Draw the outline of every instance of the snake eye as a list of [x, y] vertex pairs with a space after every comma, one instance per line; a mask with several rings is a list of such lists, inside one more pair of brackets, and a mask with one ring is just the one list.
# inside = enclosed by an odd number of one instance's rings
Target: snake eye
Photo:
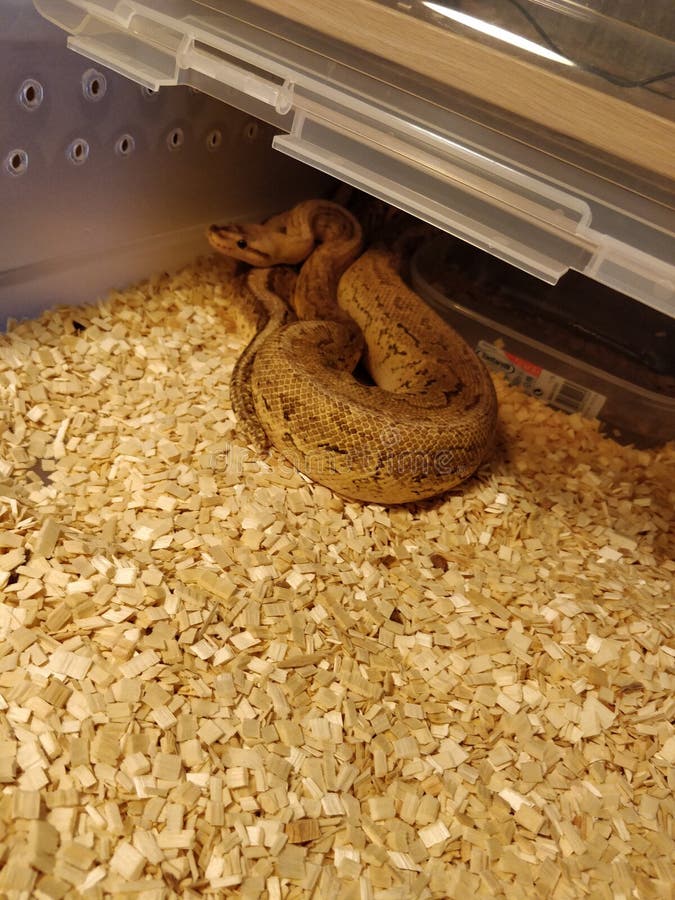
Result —
[[236, 245], [239, 249], [243, 250], [247, 248], [248, 244], [246, 240], [242, 238], [238, 240]]

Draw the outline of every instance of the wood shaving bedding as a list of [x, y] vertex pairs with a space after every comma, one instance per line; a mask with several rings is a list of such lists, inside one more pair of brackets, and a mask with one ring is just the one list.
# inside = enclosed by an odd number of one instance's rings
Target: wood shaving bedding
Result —
[[675, 447], [638, 452], [601, 437], [595, 423], [554, 411], [500, 382], [501, 430], [497, 455], [476, 477], [442, 501], [389, 509], [346, 502], [301, 476], [274, 453], [263, 459], [238, 443], [229, 400], [229, 375], [242, 343], [226, 310], [233, 277], [225, 261], [207, 260], [86, 308], [60, 309], [16, 326], [0, 340], [0, 393], [4, 409], [0, 440], [0, 895], [7, 898], [276, 898], [579, 897], [666, 897], [675, 888], [673, 530]]

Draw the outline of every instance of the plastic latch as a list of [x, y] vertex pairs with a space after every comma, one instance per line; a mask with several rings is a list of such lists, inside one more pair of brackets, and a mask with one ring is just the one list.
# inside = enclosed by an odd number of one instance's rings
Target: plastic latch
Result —
[[543, 186], [538, 203], [535, 179], [507, 181], [504, 171], [493, 179], [477, 170], [475, 159], [462, 164], [456, 152], [442, 156], [404, 141], [397, 142], [388, 134], [380, 131], [373, 137], [355, 121], [352, 128], [343, 120], [338, 124], [297, 111], [290, 135], [277, 135], [272, 142], [275, 148], [364, 190], [550, 283], [555, 283], [571, 268], [583, 270], [592, 258], [595, 248], [582, 234], [591, 216], [586, 205], [565, 206], [566, 195], [556, 198], [547, 184]]
[[278, 83], [246, 68], [239, 60], [232, 61], [196, 46], [194, 38], [186, 34], [176, 55], [177, 66], [183, 69], [191, 69], [228, 86], [254, 99], [271, 106], [281, 115], [287, 114], [293, 108], [293, 85], [289, 82]]

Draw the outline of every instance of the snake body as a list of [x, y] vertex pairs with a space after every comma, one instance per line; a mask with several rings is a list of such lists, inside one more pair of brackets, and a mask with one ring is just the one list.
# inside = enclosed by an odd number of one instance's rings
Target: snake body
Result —
[[269, 441], [256, 412], [252, 381], [253, 367], [257, 353], [269, 336], [295, 318], [289, 303], [297, 280], [293, 270], [286, 267], [277, 266], [270, 268], [252, 269], [236, 297], [238, 310], [254, 335], [238, 358], [233, 370], [230, 385], [230, 392], [233, 409], [237, 418], [239, 429], [247, 441], [262, 447], [266, 447]]
[[[497, 405], [493, 384], [485, 367], [462, 338], [409, 288], [400, 274], [401, 259], [389, 249], [371, 248], [362, 253], [360, 227], [348, 211], [326, 200], [306, 201], [266, 225], [213, 227], [208, 236], [214, 248], [261, 268], [304, 261], [290, 300], [299, 321], [268, 317], [274, 324], [261, 330], [244, 352], [246, 363], [236, 367], [232, 382], [232, 396], [249, 400], [234, 403], [238, 418], [250, 418], [254, 409], [256, 423], [246, 430], [260, 432], [303, 473], [349, 499], [386, 504], [403, 503], [434, 496], [454, 487], [474, 472], [490, 452], [496, 427]], [[252, 274], [248, 277], [251, 289], [265, 306], [265, 292], [276, 293], [264, 276]], [[352, 375], [365, 345], [364, 361], [375, 385], [363, 384]]]

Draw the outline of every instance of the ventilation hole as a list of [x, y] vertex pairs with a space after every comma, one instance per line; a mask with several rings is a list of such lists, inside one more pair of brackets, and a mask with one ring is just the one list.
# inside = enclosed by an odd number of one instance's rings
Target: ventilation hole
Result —
[[257, 121], [251, 120], [245, 125], [244, 130], [244, 137], [249, 141], [254, 141], [258, 137], [260, 129]]
[[26, 151], [22, 149], [15, 149], [8, 154], [5, 160], [5, 169], [12, 175], [18, 176], [24, 174], [28, 167], [28, 155]]
[[222, 132], [218, 129], [212, 129], [207, 136], [206, 142], [208, 150], [214, 151], [219, 148], [222, 144]]
[[107, 90], [107, 80], [104, 74], [94, 69], [89, 69], [82, 75], [82, 87], [84, 96], [89, 100], [95, 102], [99, 101], [104, 97]]
[[170, 150], [176, 150], [183, 146], [184, 140], [184, 131], [180, 128], [175, 128], [167, 135], [167, 144]]
[[44, 90], [41, 84], [36, 79], [26, 79], [19, 89], [18, 98], [19, 103], [27, 109], [32, 110], [36, 109], [42, 104], [44, 97]]
[[79, 165], [85, 163], [88, 158], [90, 149], [87, 141], [83, 139], [75, 139], [69, 146], [67, 150], [67, 157], [72, 164]]
[[131, 134], [124, 134], [119, 137], [115, 145], [115, 152], [119, 155], [125, 157], [131, 155], [135, 149], [135, 140]]

